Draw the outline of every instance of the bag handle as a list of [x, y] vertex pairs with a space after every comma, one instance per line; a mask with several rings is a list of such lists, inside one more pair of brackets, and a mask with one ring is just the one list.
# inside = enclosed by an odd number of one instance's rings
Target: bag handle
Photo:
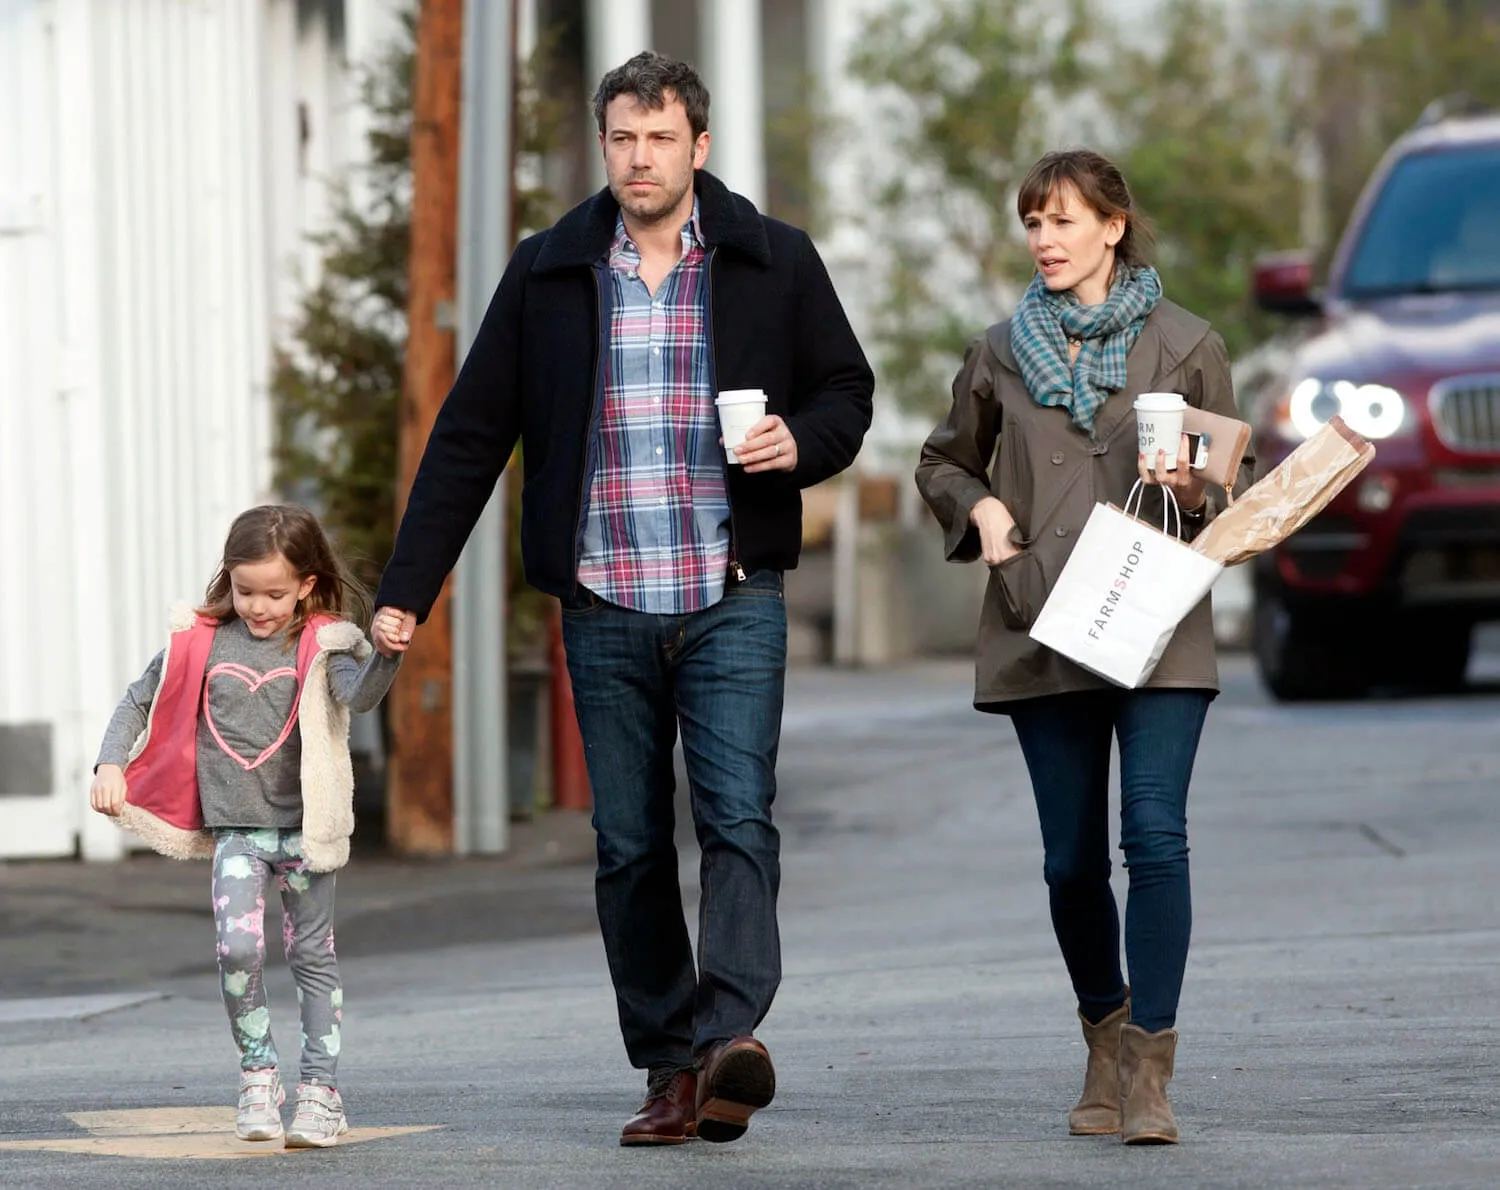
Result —
[[[1174, 537], [1179, 541], [1183, 539], [1182, 513], [1171, 488], [1153, 484], [1160, 487], [1164, 499], [1162, 531], [1164, 535]], [[1125, 503], [1123, 510], [1126, 515], [1140, 521], [1144, 500], [1145, 482], [1137, 478]], [[1171, 524], [1173, 513], [1176, 517], [1177, 531], [1172, 533]], [[1136, 510], [1131, 511], [1133, 502]]]

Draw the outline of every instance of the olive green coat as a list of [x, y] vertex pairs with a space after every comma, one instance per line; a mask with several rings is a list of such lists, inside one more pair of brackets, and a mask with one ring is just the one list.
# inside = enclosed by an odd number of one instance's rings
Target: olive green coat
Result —
[[[978, 632], [975, 706], [1003, 713], [1010, 701], [1065, 692], [1106, 688], [1110, 684], [1029, 638], [1028, 632], [1097, 502], [1123, 506], [1138, 475], [1134, 399], [1141, 392], [1180, 392], [1191, 406], [1238, 418], [1224, 343], [1207, 322], [1164, 300], [1148, 318], [1128, 356], [1126, 385], [1099, 409], [1092, 437], [1075, 426], [1065, 408], [1040, 406], [1029, 396], [1010, 345], [1008, 322], [997, 324], [970, 345], [953, 387], [953, 408], [924, 444], [915, 482], [942, 526], [948, 560], [966, 562], [980, 558], [980, 536], [968, 517], [973, 506], [988, 494], [1000, 498], [1015, 519], [1018, 554], [991, 569]], [[1218, 690], [1210, 597], [1206, 598], [1182, 621], [1146, 686]], [[1152, 489], [1144, 503], [1143, 518], [1160, 523], [1163, 497]], [[1226, 504], [1222, 489], [1210, 488], [1204, 525]], [[1252, 481], [1253, 460], [1247, 454], [1234, 487], [1237, 493]], [[1185, 524], [1189, 537], [1202, 525]]]

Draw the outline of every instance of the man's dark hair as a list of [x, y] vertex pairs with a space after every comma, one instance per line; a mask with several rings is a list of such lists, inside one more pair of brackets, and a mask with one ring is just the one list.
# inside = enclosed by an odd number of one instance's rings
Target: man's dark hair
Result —
[[684, 105], [695, 141], [708, 127], [710, 96], [697, 71], [689, 64], [646, 50], [605, 75], [599, 84], [593, 99], [594, 113], [600, 134], [604, 133], [607, 106], [620, 95], [631, 95], [643, 106], [652, 110], [664, 109], [668, 101], [667, 91]]

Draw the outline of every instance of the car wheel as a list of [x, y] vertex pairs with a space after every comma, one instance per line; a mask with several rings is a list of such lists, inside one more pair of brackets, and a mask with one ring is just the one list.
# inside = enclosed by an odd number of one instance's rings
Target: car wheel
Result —
[[1263, 681], [1276, 700], [1287, 701], [1360, 697], [1368, 689], [1368, 672], [1359, 651], [1359, 634], [1346, 617], [1341, 620], [1319, 610], [1294, 607], [1275, 591], [1257, 590], [1252, 625], [1252, 649]]
[[1392, 680], [1399, 684], [1427, 692], [1444, 693], [1458, 692], [1464, 688], [1471, 648], [1472, 626], [1464, 623], [1436, 626], [1429, 617], [1422, 621], [1412, 620], [1402, 625], [1402, 638], [1393, 662]]

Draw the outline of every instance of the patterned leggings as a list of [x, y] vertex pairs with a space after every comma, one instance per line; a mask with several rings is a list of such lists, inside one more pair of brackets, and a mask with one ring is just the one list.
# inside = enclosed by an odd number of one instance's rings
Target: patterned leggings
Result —
[[297, 986], [302, 1028], [301, 1080], [335, 1087], [343, 1002], [332, 927], [336, 875], [309, 872], [303, 855], [300, 830], [223, 830], [216, 831], [212, 887], [218, 943], [217, 948], [223, 995], [244, 1071], [279, 1066], [263, 983], [266, 949], [264, 920], [267, 887], [273, 877], [280, 894], [283, 911], [283, 946]]

